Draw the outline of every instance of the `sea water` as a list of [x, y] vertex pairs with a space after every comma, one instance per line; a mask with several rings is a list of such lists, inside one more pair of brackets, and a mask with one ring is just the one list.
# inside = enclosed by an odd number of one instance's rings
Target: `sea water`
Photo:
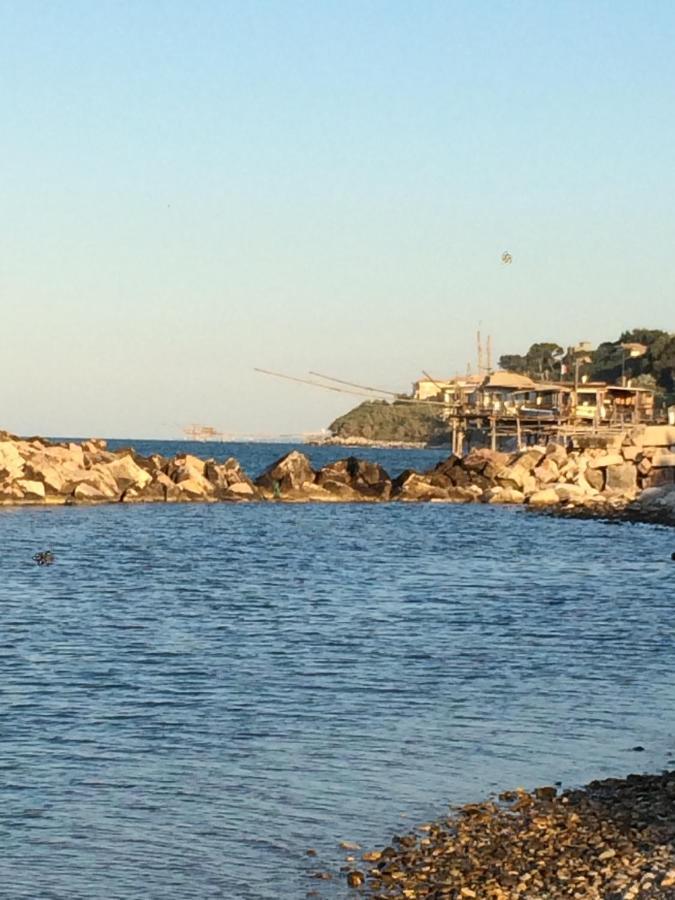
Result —
[[[294, 505], [253, 503], [1, 509], [0, 519], [0, 897], [17, 900], [175, 900], [304, 898], [310, 890], [327, 899], [349, 894], [339, 874], [342, 839], [374, 847], [457, 804], [521, 785], [580, 784], [592, 778], [663, 769], [675, 751], [674, 532], [668, 529], [536, 517], [520, 509], [434, 504]], [[255, 447], [235, 452], [254, 474], [272, 457]], [[56, 554], [53, 566], [37, 567], [32, 554], [48, 548]], [[332, 882], [313, 879], [318, 871], [334, 873]]]

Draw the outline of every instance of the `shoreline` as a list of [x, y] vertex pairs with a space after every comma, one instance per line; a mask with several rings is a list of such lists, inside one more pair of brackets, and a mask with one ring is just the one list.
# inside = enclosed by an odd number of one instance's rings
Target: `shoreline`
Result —
[[412, 449], [425, 450], [451, 450], [451, 443], [431, 444], [424, 442], [375, 440], [359, 437], [347, 438], [335, 437], [307, 439], [304, 444], [308, 446], [337, 446], [357, 449], [361, 448], [376, 449], [397, 449], [408, 450]]
[[463, 805], [445, 817], [419, 826], [407, 834], [394, 836], [391, 845], [348, 858], [349, 865], [343, 870], [350, 887], [363, 888], [366, 896], [378, 900], [413, 898], [420, 900], [462, 900], [469, 897], [484, 900], [556, 900], [569, 897], [578, 900], [641, 900], [645, 898], [675, 899], [675, 770], [656, 775], [634, 775], [593, 781], [582, 788], [559, 792], [555, 786], [539, 787], [530, 793], [522, 788], [501, 793], [498, 798]]

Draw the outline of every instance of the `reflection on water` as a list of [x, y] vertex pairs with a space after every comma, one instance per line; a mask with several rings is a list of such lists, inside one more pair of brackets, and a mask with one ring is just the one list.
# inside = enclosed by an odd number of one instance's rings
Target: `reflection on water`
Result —
[[[313, 888], [325, 897], [344, 896], [347, 888], [307, 879], [313, 870], [339, 867], [341, 838], [379, 845], [395, 831], [444, 811], [444, 805], [482, 797], [498, 787], [584, 781], [592, 777], [660, 768], [674, 750], [673, 533], [659, 529], [531, 518], [519, 510], [435, 505], [329, 506], [252, 504], [0, 510], [0, 885], [12, 885], [8, 898], [73, 900], [302, 897]], [[30, 557], [48, 547], [57, 555], [54, 566], [39, 568]]]

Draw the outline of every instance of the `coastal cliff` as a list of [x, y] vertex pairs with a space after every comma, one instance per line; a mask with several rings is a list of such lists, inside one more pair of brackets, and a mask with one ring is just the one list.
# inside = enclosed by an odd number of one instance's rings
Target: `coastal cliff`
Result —
[[393, 479], [379, 464], [351, 456], [315, 470], [307, 457], [296, 449], [275, 461], [254, 481], [234, 458], [219, 462], [183, 453], [169, 459], [157, 454], [145, 457], [130, 448], [111, 452], [102, 440], [58, 444], [41, 438], [21, 439], [0, 431], [0, 505], [61, 505], [121, 502], [243, 502], [247, 501], [326, 502], [379, 502], [383, 501], [508, 504], [527, 504], [529, 508], [566, 513], [630, 518], [669, 523], [675, 522], [675, 426], [641, 426], [619, 437], [607, 448], [566, 449], [558, 444], [535, 446], [510, 454], [481, 448], [462, 458], [452, 455], [424, 473], [408, 469]]

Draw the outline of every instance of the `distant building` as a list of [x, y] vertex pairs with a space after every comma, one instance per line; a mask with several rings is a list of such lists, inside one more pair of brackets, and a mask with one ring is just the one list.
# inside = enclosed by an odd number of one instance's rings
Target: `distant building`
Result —
[[438, 379], [424, 378], [412, 383], [412, 397], [417, 400], [437, 400], [450, 403], [456, 398], [461, 399], [476, 390], [484, 380], [483, 376], [465, 375], [467, 376], [454, 376], [449, 379]]

